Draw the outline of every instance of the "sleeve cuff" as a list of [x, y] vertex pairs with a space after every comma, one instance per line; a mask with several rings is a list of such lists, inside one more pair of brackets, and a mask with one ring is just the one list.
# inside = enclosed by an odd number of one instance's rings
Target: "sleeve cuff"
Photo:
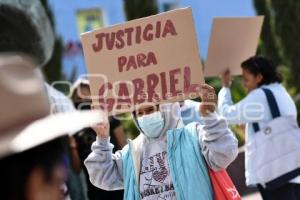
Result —
[[230, 94], [231, 92], [230, 88], [228, 87], [223, 86], [219, 92], [219, 95], [217, 96], [225, 96], [226, 94]]
[[98, 145], [103, 146], [109, 146], [110, 142], [110, 137], [105, 138], [101, 138], [97, 136], [96, 139], [96, 143], [97, 141]]
[[211, 113], [208, 115], [204, 117], [205, 116], [201, 116], [202, 118], [203, 125], [209, 125], [214, 123], [219, 119], [219, 115], [215, 112], [214, 112], [212, 113]]

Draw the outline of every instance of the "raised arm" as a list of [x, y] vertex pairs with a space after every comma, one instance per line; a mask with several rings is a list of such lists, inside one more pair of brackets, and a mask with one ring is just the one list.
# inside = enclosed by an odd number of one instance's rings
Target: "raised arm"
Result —
[[127, 146], [124, 147], [122, 151], [118, 151], [114, 154], [112, 154], [112, 150], [114, 146], [109, 142], [110, 138], [109, 137], [109, 127], [108, 123], [106, 124], [101, 124], [94, 128], [97, 134], [97, 140], [93, 143], [92, 148], [92, 152], [87, 158], [84, 163], [87, 169], [89, 174], [89, 178], [92, 184], [99, 188], [106, 190], [118, 190], [123, 189], [122, 157], [122, 153], [126, 150]]
[[233, 134], [230, 130], [224, 118], [219, 117], [215, 112], [216, 96], [214, 88], [208, 85], [203, 85], [201, 95], [202, 103], [200, 106], [200, 111], [202, 118], [203, 125], [198, 125], [197, 129], [198, 133], [199, 141], [201, 148], [203, 154], [210, 168], [214, 170], [222, 169], [227, 167], [236, 157], [238, 153], [238, 144], [237, 140]]
[[238, 142], [237, 140], [229, 128], [226, 122], [223, 118], [219, 116], [215, 113], [212, 113], [208, 116], [202, 118], [203, 125], [199, 125], [197, 128], [201, 150], [210, 168], [214, 170], [225, 169], [230, 163], [234, 161], [238, 153]]
[[261, 90], [257, 89], [252, 91], [243, 99], [239, 102], [235, 104], [232, 103], [231, 93], [229, 88], [223, 87], [220, 91], [218, 95], [218, 113], [226, 119], [229, 124], [241, 124], [250, 123], [267, 120], [267, 115], [265, 114], [265, 110], [267, 107], [265, 94]]
[[219, 114], [225, 118], [228, 123], [233, 124], [241, 124], [257, 122], [266, 120], [267, 116], [265, 114], [265, 109], [267, 106], [266, 102], [266, 98], [264, 94], [261, 90], [257, 89], [252, 90], [245, 98], [236, 104], [233, 103], [230, 89], [232, 78], [228, 69], [220, 76], [223, 87], [220, 91], [218, 95], [218, 110]]

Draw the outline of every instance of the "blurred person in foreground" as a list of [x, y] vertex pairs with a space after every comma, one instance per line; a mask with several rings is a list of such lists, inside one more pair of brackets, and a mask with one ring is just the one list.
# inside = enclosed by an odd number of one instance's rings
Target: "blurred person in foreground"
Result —
[[[41, 0], [0, 0], [0, 26], [2, 27], [0, 31], [0, 53], [12, 53], [18, 55], [23, 53], [34, 59], [36, 69], [35, 73], [42, 79], [41, 73], [39, 67], [43, 67], [48, 62], [52, 55], [54, 42], [54, 33], [47, 15], [40, 1]], [[65, 199], [70, 199], [66, 188], [65, 195], [66, 193]], [[48, 86], [43, 88], [52, 91]], [[68, 140], [64, 140], [65, 144], [69, 144]], [[73, 153], [71, 149], [71, 155], [75, 155]], [[66, 156], [66, 163], [68, 159], [68, 156]], [[78, 195], [72, 195], [75, 196], [81, 197]], [[51, 100], [56, 98], [50, 98]], [[73, 192], [72, 188], [70, 188]]]
[[[88, 186], [88, 196], [90, 200], [99, 200], [103, 199], [108, 200], [119, 200], [123, 199], [123, 190], [111, 191], [106, 191], [96, 187], [91, 184], [87, 170], [84, 165], [84, 161], [92, 151], [91, 148], [93, 142], [96, 141], [96, 132], [91, 128], [85, 128], [77, 133], [75, 136], [76, 140], [76, 144], [85, 173], [86, 177], [86, 181]], [[90, 85], [88, 80], [82, 79], [78, 79], [74, 84], [72, 88], [71, 97], [73, 101], [75, 107], [79, 110], [90, 110], [92, 102], [91, 100]], [[113, 117], [109, 117], [111, 141], [114, 146], [113, 151], [121, 150], [125, 146], [126, 142], [126, 137], [123, 126], [122, 126], [121, 122]]]
[[66, 178], [66, 152], [64, 146], [67, 134], [95, 124], [99, 122], [101, 118], [100, 113], [87, 112], [83, 113], [75, 112], [66, 114], [50, 115], [50, 104], [44, 88], [43, 80], [41, 80], [34, 69], [36, 63], [26, 56], [18, 53], [14, 54], [0, 54], [0, 109], [3, 114], [0, 117], [0, 177], [1, 199], [10, 200], [61, 200], [65, 198], [61, 188]]

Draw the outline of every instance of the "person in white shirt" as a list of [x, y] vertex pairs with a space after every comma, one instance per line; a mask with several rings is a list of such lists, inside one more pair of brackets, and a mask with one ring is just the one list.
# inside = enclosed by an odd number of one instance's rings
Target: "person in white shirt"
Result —
[[257, 131], [254, 124], [259, 127], [265, 127], [272, 119], [271, 111], [268, 104], [267, 98], [262, 88], [268, 88], [273, 94], [277, 102], [281, 116], [290, 116], [297, 117], [297, 112], [295, 104], [291, 97], [281, 83], [282, 79], [276, 69], [276, 65], [269, 59], [261, 56], [255, 56], [248, 59], [241, 64], [242, 70], [243, 84], [248, 92], [248, 95], [238, 103], [234, 104], [232, 100], [230, 89], [232, 79], [229, 70], [220, 76], [223, 86], [218, 95], [218, 112], [231, 124], [246, 124], [246, 173], [245, 171], [247, 185], [257, 185], [264, 200], [273, 199], [271, 200], [282, 199], [287, 199], [291, 200], [296, 199], [300, 199], [300, 178], [299, 174], [279, 188], [272, 190], [262, 187], [257, 177], [257, 175], [251, 164], [256, 161], [248, 158], [247, 151], [250, 152], [248, 144], [254, 141], [254, 135]]

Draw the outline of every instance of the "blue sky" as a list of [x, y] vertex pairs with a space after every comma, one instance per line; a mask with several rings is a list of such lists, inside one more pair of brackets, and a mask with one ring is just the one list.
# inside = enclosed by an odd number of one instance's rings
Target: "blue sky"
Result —
[[[196, 28], [198, 44], [200, 49], [200, 53], [201, 57], [205, 59], [207, 54], [208, 46], [210, 35], [211, 27], [214, 17], [234, 17], [255, 16], [256, 14], [252, 4], [252, 0], [180, 0], [179, 7], [191, 6], [193, 10], [193, 14]], [[168, 0], [163, 0], [166, 1]]]
[[[198, 44], [200, 49], [200, 54], [203, 59], [206, 58], [210, 34], [212, 22], [214, 17], [225, 17], [252, 16], [256, 15], [255, 11], [252, 4], [252, 0], [158, 0], [160, 9], [164, 3], [171, 3], [173, 2], [177, 3], [177, 7], [184, 7], [191, 6], [193, 10], [193, 14], [196, 28]], [[101, 8], [103, 11], [104, 22], [106, 26], [124, 22], [125, 21], [125, 17], [122, 0], [68, 0], [64, 1], [58, 0], [48, 0], [53, 10], [55, 18], [57, 33], [62, 38], [65, 43], [68, 41], [79, 41], [79, 37], [77, 29], [76, 18], [76, 12], [78, 9], [97, 8]], [[85, 73], [85, 64], [82, 55], [72, 59], [64, 59], [64, 72], [69, 73], [73, 67], [76, 67], [79, 74]]]

